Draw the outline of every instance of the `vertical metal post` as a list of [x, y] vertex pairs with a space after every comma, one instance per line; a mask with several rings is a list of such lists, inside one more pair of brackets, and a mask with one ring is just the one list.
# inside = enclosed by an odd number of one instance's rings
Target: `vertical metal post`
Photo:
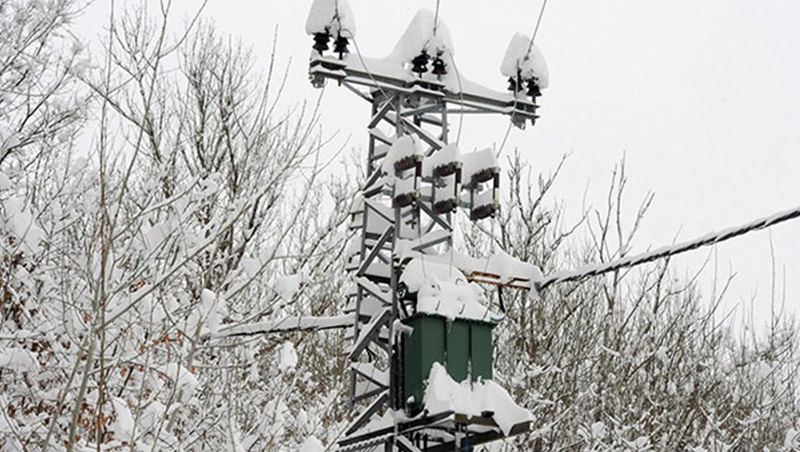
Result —
[[[447, 107], [447, 102], [443, 100], [441, 110], [441, 135], [440, 139], [444, 144], [449, 144], [449, 129]], [[454, 218], [452, 212], [447, 212], [446, 217], [446, 221], [452, 227], [454, 233], [455, 229], [453, 222]], [[452, 250], [453, 246], [453, 233], [447, 238], [447, 245], [449, 250]], [[456, 195], [460, 197], [460, 190], [459, 183], [455, 185], [457, 190]]]
[[[399, 319], [399, 300], [397, 296], [398, 270], [395, 264], [395, 253], [397, 242], [403, 229], [402, 222], [401, 207], [395, 205], [393, 209], [394, 213], [395, 226], [392, 237], [392, 245], [390, 263], [390, 280], [392, 304], [392, 314], [389, 322], [391, 354], [390, 363], [390, 399], [389, 404], [392, 409], [397, 410], [402, 407], [402, 403], [399, 401], [401, 392], [399, 386], [401, 383], [399, 376], [400, 368], [402, 364], [402, 358], [398, 352], [397, 345], [394, 343], [395, 335], [393, 330], [395, 321]], [[404, 130], [402, 120], [402, 109], [405, 98], [401, 93], [396, 96], [395, 115], [395, 123], [396, 139], [398, 139], [404, 134]], [[393, 189], [392, 200], [396, 196], [395, 189]]]

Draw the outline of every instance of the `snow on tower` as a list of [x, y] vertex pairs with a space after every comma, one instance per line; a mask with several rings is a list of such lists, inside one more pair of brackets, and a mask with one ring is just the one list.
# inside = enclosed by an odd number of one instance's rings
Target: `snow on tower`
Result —
[[[309, 72], [313, 86], [321, 87], [330, 79], [348, 88], [372, 105], [365, 183], [352, 208], [350, 229], [358, 234], [346, 253], [354, 287], [348, 293], [347, 315], [353, 315], [352, 344], [348, 354], [351, 372], [350, 401], [352, 421], [338, 445], [342, 451], [368, 450], [382, 443], [406, 451], [451, 449], [466, 443], [474, 445], [527, 431], [532, 418], [529, 412], [517, 406], [493, 380], [492, 328], [502, 319], [477, 283], [532, 290], [541, 278], [539, 269], [502, 253], [480, 259], [465, 255], [453, 249], [453, 236], [459, 211], [470, 221], [484, 221], [495, 216], [501, 208], [499, 201], [500, 169], [492, 149], [462, 154], [456, 143], [449, 143], [449, 116], [453, 111], [507, 115], [520, 129], [537, 118], [535, 98], [491, 90], [468, 80], [456, 69], [454, 44], [446, 25], [429, 10], [419, 10], [388, 56], [381, 58], [354, 55], [328, 45], [332, 37], [355, 37], [349, 32], [352, 14], [344, 1], [315, 0], [305, 30], [315, 37]], [[511, 56], [513, 73], [542, 87], [547, 82], [546, 69], [537, 51], [522, 57], [521, 43]], [[469, 408], [458, 401], [472, 401]]]
[[[544, 57], [528, 36], [522, 33], [516, 33], [511, 39], [501, 66], [500, 70], [503, 75], [509, 78], [509, 90], [517, 94], [524, 92], [535, 99], [541, 95], [541, 89], [547, 88], [549, 84], [549, 74]], [[525, 91], [523, 83], [528, 85]]]

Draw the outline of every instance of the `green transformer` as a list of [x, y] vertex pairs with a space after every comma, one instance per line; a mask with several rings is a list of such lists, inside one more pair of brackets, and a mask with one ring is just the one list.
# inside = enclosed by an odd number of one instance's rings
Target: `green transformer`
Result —
[[448, 320], [442, 316], [418, 313], [405, 319], [404, 323], [413, 328], [413, 333], [405, 337], [403, 344], [403, 379], [403, 398], [407, 412], [413, 416], [420, 412], [422, 408], [426, 382], [434, 362], [438, 362], [444, 366], [453, 380], [462, 382], [468, 379], [474, 382], [480, 379], [487, 380], [492, 378], [493, 359], [492, 332], [495, 323], [463, 319]]

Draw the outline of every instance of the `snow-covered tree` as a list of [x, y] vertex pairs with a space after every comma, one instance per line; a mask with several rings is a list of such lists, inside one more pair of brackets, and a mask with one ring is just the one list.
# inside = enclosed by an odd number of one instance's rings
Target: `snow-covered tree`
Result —
[[[245, 46], [196, 17], [181, 30], [171, 23], [168, 4], [154, 16], [137, 7], [124, 7], [111, 14], [103, 47], [92, 59], [69, 28], [77, 6], [68, 0], [0, 0], [0, 450], [318, 450], [334, 443], [348, 423], [345, 396], [348, 391], [344, 332], [227, 336], [219, 333], [239, 326], [342, 313], [347, 279], [342, 269], [349, 235], [344, 225], [359, 175], [327, 176], [319, 150], [331, 145], [319, 132], [316, 103], [287, 103], [274, 55], [270, 66], [261, 71]], [[496, 328], [495, 378], [535, 415], [534, 432], [487, 447], [492, 451], [800, 450], [797, 324], [776, 317], [763, 334], [731, 324], [719, 308], [726, 284], [710, 300], [666, 261], [552, 288], [537, 294], [503, 291], [506, 320]], [[606, 207], [588, 211], [576, 225], [564, 224], [565, 206], [553, 203], [549, 191], [558, 173], [534, 177], [518, 154], [508, 161], [506, 203], [497, 221], [470, 229], [458, 242], [477, 256], [499, 248], [548, 272], [624, 256], [652, 198], [645, 198], [632, 224], [624, 223], [624, 165], [613, 174]]]

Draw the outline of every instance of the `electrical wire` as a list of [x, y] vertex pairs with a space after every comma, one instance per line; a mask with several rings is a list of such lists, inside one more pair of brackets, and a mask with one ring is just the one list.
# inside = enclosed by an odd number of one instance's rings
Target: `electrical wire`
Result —
[[[542, 6], [539, 13], [525, 57], [525, 59], [528, 59], [533, 48], [534, 42], [538, 33], [545, 10], [547, 4], [547, 0], [543, 0]], [[497, 156], [499, 158], [503, 151], [509, 136], [513, 123], [510, 122], [505, 133], [499, 149], [498, 148]], [[516, 109], [516, 92], [515, 95], [514, 109]]]
[[538, 33], [543, 15], [547, 4], [547, 0], [543, 0], [542, 6], [533, 32], [526, 56], [529, 56], [532, 50], [535, 39]]
[[452, 64], [455, 71], [456, 79], [458, 84], [459, 90], [459, 97], [461, 101], [462, 106], [459, 110], [459, 124], [455, 142], [457, 145], [460, 143], [460, 139], [463, 127], [464, 117], [464, 96], [462, 82], [458, 68], [455, 62], [454, 56], [451, 50], [447, 49]]
[[578, 281], [618, 270], [651, 262], [703, 247], [717, 244], [755, 231], [762, 230], [793, 219], [800, 218], [800, 207], [790, 210], [784, 211], [768, 217], [761, 218], [746, 224], [717, 233], [708, 234], [694, 240], [681, 243], [634, 256], [624, 258], [601, 264], [589, 265], [573, 271], [559, 272], [548, 276], [536, 284], [536, 288], [541, 291], [552, 285], [572, 281]]
[[440, 5], [440, 0], [437, 0], [436, 3], [435, 13], [433, 29], [433, 35], [435, 36], [437, 32], [438, 21], [439, 17]]

